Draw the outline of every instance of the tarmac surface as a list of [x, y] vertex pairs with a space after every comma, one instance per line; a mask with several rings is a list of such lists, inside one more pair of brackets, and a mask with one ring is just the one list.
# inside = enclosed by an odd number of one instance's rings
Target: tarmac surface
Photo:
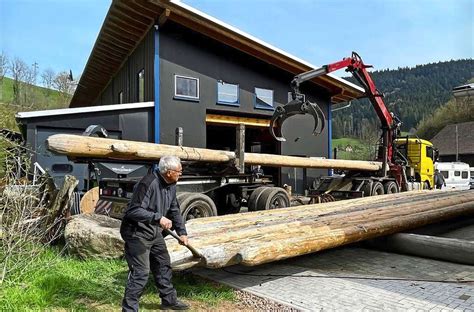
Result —
[[287, 260], [254, 267], [234, 266], [218, 270], [202, 269], [193, 272], [206, 278], [303, 311], [474, 311], [474, 266], [464, 265], [367, 249], [355, 245], [331, 250]]

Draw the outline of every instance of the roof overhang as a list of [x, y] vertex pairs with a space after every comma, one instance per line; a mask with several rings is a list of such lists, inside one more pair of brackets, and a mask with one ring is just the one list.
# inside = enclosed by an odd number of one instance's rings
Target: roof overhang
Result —
[[[108, 12], [71, 102], [70, 107], [90, 106], [107, 86], [110, 80], [116, 74], [150, 29], [155, 24], [161, 25], [170, 20], [253, 56], [265, 62], [285, 70], [295, 75], [317, 67], [268, 44], [225, 23], [176, 0], [114, 0]], [[334, 104], [343, 102], [362, 97], [365, 91], [358, 86], [334, 75], [329, 74], [313, 79], [314, 83], [328, 90], [331, 95]]]

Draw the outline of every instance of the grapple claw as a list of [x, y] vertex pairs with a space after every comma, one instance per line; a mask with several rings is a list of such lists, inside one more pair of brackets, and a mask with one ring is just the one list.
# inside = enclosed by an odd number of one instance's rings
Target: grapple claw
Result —
[[275, 128], [279, 127], [280, 131], [285, 120], [295, 115], [300, 114], [310, 114], [313, 118], [315, 123], [314, 124], [313, 135], [317, 135], [321, 133], [325, 126], [325, 117], [323, 112], [319, 106], [315, 103], [308, 101], [303, 101], [296, 99], [282, 106], [277, 107], [271, 119], [269, 129], [272, 136], [277, 140], [281, 142], [287, 141], [283, 136], [277, 136], [275, 133]]

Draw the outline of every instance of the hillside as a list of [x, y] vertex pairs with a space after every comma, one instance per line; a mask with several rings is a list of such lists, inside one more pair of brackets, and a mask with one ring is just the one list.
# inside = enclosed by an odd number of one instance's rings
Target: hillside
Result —
[[[415, 127], [424, 117], [429, 115], [452, 98], [451, 89], [463, 84], [473, 77], [474, 60], [460, 60], [421, 65], [411, 68], [400, 68], [396, 70], [386, 70], [370, 72], [377, 87], [384, 95], [384, 100], [389, 110], [397, 115], [403, 121], [402, 130], [407, 131]], [[355, 137], [365, 139], [371, 136], [379, 127], [379, 122], [374, 110], [367, 99], [352, 102], [352, 107], [334, 112], [333, 118], [333, 137]], [[355, 83], [353, 77], [347, 79]]]
[[0, 128], [6, 128], [14, 130], [17, 130], [14, 116], [17, 112], [24, 111], [31, 111], [52, 109], [69, 107], [68, 106], [70, 96], [64, 96], [60, 91], [45, 88], [40, 86], [28, 85], [24, 83], [21, 84], [21, 100], [19, 104], [14, 104], [13, 87], [13, 80], [5, 76], [0, 84]]

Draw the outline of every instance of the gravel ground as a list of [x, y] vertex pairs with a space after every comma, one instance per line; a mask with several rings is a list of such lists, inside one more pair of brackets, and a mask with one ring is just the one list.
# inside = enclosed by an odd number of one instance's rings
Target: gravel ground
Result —
[[234, 290], [238, 300], [238, 304], [241, 308], [245, 310], [268, 311], [276, 311], [295, 312], [300, 310], [269, 300], [265, 298], [259, 297], [248, 292], [243, 291], [239, 290]]

